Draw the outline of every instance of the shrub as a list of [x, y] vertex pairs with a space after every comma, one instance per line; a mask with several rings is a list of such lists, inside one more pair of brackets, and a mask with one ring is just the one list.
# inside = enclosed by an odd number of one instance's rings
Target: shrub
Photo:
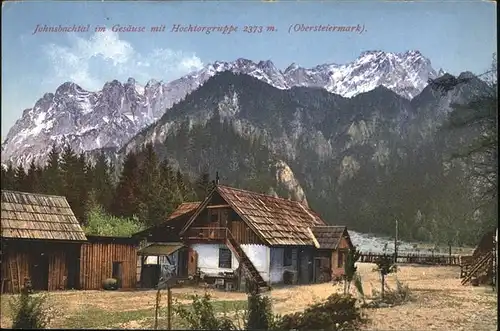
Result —
[[386, 286], [385, 281], [385, 277], [389, 274], [397, 271], [397, 267], [394, 263], [394, 262], [393, 258], [387, 255], [382, 255], [384, 256], [379, 257], [375, 262], [377, 266], [378, 267], [374, 270], [379, 272], [381, 276], [381, 293], [382, 299], [384, 296], [384, 291]]
[[117, 217], [107, 214], [101, 206], [97, 205], [92, 207], [88, 214], [88, 219], [87, 223], [83, 228], [86, 234], [90, 235], [109, 236], [120, 236], [127, 237], [144, 229], [144, 226], [140, 224], [139, 220], [135, 217], [130, 219]]
[[118, 289], [118, 280], [114, 278], [108, 278], [104, 280], [103, 279], [102, 285], [105, 290], [114, 290]]
[[52, 318], [54, 317], [55, 313], [53, 309], [47, 304], [47, 294], [38, 294], [36, 295], [31, 293], [31, 288], [29, 285], [24, 287], [21, 294], [15, 297], [9, 302], [12, 313], [12, 321], [13, 319], [12, 329], [42, 329], [46, 328]]
[[361, 295], [363, 302], [365, 301], [365, 295], [363, 286], [361, 277], [357, 272], [354, 276], [353, 283], [354, 281], [354, 285], [360, 295]]
[[409, 301], [413, 300], [413, 296], [409, 287], [409, 286], [402, 283], [398, 280], [396, 280], [396, 288], [394, 289], [388, 287], [388, 285], [383, 297], [382, 297], [380, 292], [374, 289], [372, 293], [374, 300], [367, 304], [362, 307], [369, 308], [377, 308], [398, 305], [402, 304]]
[[385, 302], [392, 305], [397, 305], [412, 300], [413, 297], [410, 289], [408, 285], [401, 283], [398, 279], [396, 282], [396, 288], [394, 289], [388, 288], [385, 294], [384, 298], [384, 302]]
[[345, 330], [350, 330], [354, 329], [361, 324], [367, 322], [362, 315], [360, 308], [356, 306], [356, 299], [349, 295], [342, 295], [337, 293], [328, 297], [326, 301], [321, 303], [317, 303], [307, 308], [306, 311], [280, 316], [273, 327], [277, 330], [330, 330], [334, 331]]
[[185, 322], [190, 329], [201, 330], [219, 330], [228, 331], [237, 329], [231, 319], [226, 316], [217, 316], [217, 315], [210, 301], [210, 295], [206, 293], [202, 296], [195, 295], [191, 297], [193, 300], [190, 310], [179, 304], [173, 305], [173, 312]]
[[353, 249], [351, 249], [348, 253], [346, 259], [346, 261], [344, 265], [344, 294], [350, 293], [349, 292], [351, 283], [352, 283], [357, 272], [356, 262], [358, 261], [361, 255], [361, 253], [360, 252]]
[[253, 286], [250, 288], [255, 290], [249, 292], [248, 297], [248, 314], [247, 318], [246, 329], [257, 330], [268, 330], [273, 323], [274, 319], [272, 311], [272, 304], [270, 298], [265, 296], [263, 297], [257, 290], [256, 286]]

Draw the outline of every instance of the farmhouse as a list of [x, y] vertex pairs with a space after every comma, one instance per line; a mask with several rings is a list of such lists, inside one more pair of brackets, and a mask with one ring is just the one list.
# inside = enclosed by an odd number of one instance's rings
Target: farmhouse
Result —
[[137, 251], [138, 241], [134, 238], [125, 238], [90, 236], [85, 235], [65, 197], [2, 190], [1, 205], [1, 293], [17, 293], [24, 285], [25, 281], [30, 280], [34, 290], [49, 290], [78, 289], [93, 290], [102, 288], [102, 281], [107, 278], [116, 278], [122, 288], [135, 288], [137, 279]]
[[353, 246], [346, 227], [329, 226], [312, 210], [298, 202], [221, 185], [216, 185], [203, 202], [180, 205], [167, 221], [138, 235], [148, 237], [150, 252], [155, 248], [156, 255], [162, 255], [162, 245], [177, 252], [164, 248], [169, 262], [177, 265], [178, 275], [201, 276], [227, 288], [241, 287], [243, 278], [250, 278], [262, 287], [269, 287], [273, 284], [285, 283], [300, 284], [327, 281], [342, 274], [347, 252]]

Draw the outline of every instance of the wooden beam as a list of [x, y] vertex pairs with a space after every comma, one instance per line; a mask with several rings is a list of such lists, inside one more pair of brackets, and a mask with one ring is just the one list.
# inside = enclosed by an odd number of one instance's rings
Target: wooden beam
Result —
[[211, 209], [226, 208], [230, 208], [230, 205], [228, 204], [224, 204], [222, 205], [210, 205], [206, 206], [207, 209]]

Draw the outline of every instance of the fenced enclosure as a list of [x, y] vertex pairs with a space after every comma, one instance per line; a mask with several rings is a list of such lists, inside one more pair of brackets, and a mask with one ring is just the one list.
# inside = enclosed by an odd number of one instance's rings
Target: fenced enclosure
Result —
[[[454, 254], [439, 254], [417, 253], [397, 253], [396, 263], [407, 264], [439, 265], [456, 266], [461, 265], [461, 260], [462, 256]], [[362, 252], [360, 257], [359, 262], [373, 263], [379, 258], [383, 256], [389, 256], [394, 257], [394, 253], [390, 254], [386, 253], [373, 253], [369, 252], [365, 253]]]

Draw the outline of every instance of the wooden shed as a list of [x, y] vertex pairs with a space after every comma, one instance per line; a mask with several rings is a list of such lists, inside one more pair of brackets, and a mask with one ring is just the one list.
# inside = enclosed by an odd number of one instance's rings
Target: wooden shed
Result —
[[1, 292], [19, 292], [26, 281], [30, 280], [34, 290], [53, 290], [79, 288], [79, 261], [81, 245], [86, 241], [86, 237], [65, 197], [1, 190]]
[[88, 290], [95, 290], [102, 289], [102, 281], [108, 278], [114, 278], [118, 280], [121, 289], [127, 289], [136, 288], [137, 279], [137, 250], [139, 243], [139, 239], [134, 238], [95, 236], [87, 235], [88, 242], [82, 245], [81, 249], [80, 270], [80, 281], [81, 289]]
[[344, 274], [344, 264], [345, 264], [348, 252], [354, 248], [347, 229], [345, 226], [317, 226], [312, 229], [313, 233], [320, 246], [320, 251], [324, 251], [330, 253], [330, 255], [326, 255], [331, 258], [330, 268], [332, 273], [333, 278], [338, 278]]

